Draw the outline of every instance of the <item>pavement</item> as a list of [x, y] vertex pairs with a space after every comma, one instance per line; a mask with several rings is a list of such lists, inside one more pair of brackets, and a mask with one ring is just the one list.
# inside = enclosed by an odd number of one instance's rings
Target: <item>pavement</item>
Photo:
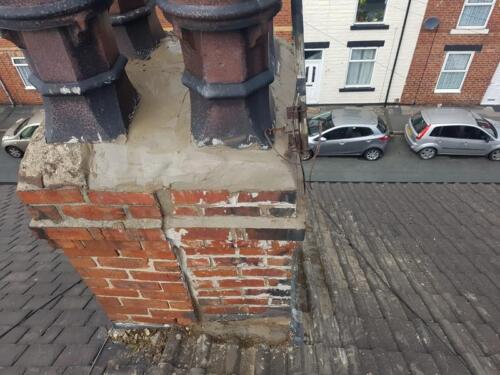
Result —
[[28, 229], [28, 218], [22, 205], [16, 198], [14, 186], [0, 186], [0, 374], [52, 374], [57, 375], [88, 374], [96, 361], [91, 374], [152, 374], [211, 374], [309, 374], [342, 375], [431, 374], [446, 375], [481, 374], [492, 375], [500, 373], [500, 228], [499, 203], [500, 186], [477, 184], [344, 184], [314, 183], [308, 190], [309, 221], [311, 225], [302, 251], [297, 254], [293, 317], [294, 336], [290, 342], [276, 346], [232, 339], [224, 340], [175, 328], [168, 329], [158, 344], [161, 355], [154, 359], [148, 358], [144, 352], [106, 339], [110, 323], [92, 295], [60, 251], [52, 249], [45, 241], [35, 239]]

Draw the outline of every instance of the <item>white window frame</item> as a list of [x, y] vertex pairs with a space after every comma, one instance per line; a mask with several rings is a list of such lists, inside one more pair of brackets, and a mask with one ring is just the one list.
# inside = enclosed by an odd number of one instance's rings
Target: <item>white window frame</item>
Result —
[[[464, 0], [464, 4], [463, 5], [462, 10], [458, 19], [456, 29], [461, 30], [481, 30], [486, 28], [494, 8], [496, 4], [496, 0], [495, 0], [491, 3], [469, 3], [469, 0]], [[490, 5], [491, 7], [488, 15], [483, 26], [460, 26], [460, 22], [466, 7], [480, 6], [484, 6], [485, 5]]]
[[[11, 60], [14, 67], [15, 67], [18, 74], [25, 87], [26, 90], [35, 90], [35, 87], [28, 81], [26, 81], [20, 71], [19, 67], [29, 67], [29, 65], [26, 61], [26, 58], [23, 56], [14, 56], [16, 57], [11, 57]], [[19, 62], [19, 60], [23, 60], [25, 62]]]
[[[345, 78], [344, 83], [345, 81], [345, 88], [363, 88], [372, 87], [373, 76], [375, 69], [376, 62], [378, 49], [377, 47], [350, 47], [349, 50], [349, 56]], [[368, 84], [360, 85], [348, 85], [347, 83], [350, 64], [352, 62], [373, 62], [373, 68], [369, 83]], [[375, 51], [375, 55], [373, 59], [371, 60], [352, 60], [352, 56], [353, 50], [364, 50], [366, 49], [374, 49]]]
[[385, 18], [386, 18], [386, 14], [388, 7], [388, 2], [391, 0], [386, 0], [386, 7], [385, 7], [383, 19], [380, 21], [357, 21], [357, 15], [359, 7], [359, 1], [361, 0], [357, 0], [354, 14], [354, 24], [358, 24], [365, 25], [365, 24], [370, 25], [384, 24]]
[[[448, 51], [445, 58], [444, 62], [443, 62], [439, 76], [437, 80], [434, 92], [437, 93], [461, 93], [462, 88], [465, 81], [467, 77], [469, 69], [473, 60], [475, 53], [474, 51]], [[448, 61], [449, 56], [455, 54], [470, 54], [469, 60], [459, 89], [438, 89], [438, 85], [439, 83], [445, 67]], [[464, 72], [463, 70], [448, 70], [445, 72]]]

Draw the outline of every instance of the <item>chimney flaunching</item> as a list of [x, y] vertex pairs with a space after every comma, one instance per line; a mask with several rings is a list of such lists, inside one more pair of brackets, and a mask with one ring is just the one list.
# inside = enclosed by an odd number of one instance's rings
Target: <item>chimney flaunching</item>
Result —
[[158, 46], [160, 41], [165, 34], [155, 13], [155, 2], [152, 0], [114, 0], [109, 11], [114, 31], [120, 51], [128, 57], [132, 58], [147, 59], [153, 50]]
[[0, 29], [4, 29], [4, 36], [24, 50], [32, 72], [30, 81], [43, 96], [46, 116], [45, 127], [46, 142], [53, 143], [77, 142], [92, 143], [111, 141], [125, 134], [138, 101], [138, 94], [130, 82], [124, 70], [127, 59], [119, 53], [107, 13], [111, 0], [52, 0], [44, 1], [42, 6], [40, 0], [3, 0], [0, 6]]
[[238, 148], [245, 147], [253, 144], [266, 145], [265, 130], [272, 127], [272, 120], [269, 95], [269, 86], [275, 77], [269, 67], [269, 45], [272, 40], [272, 20], [281, 7], [281, 0], [219, 0], [215, 2], [207, 0], [157, 0], [158, 4], [169, 21], [173, 23], [175, 32], [181, 41], [185, 65], [185, 72], [181, 81], [190, 89], [191, 105], [191, 129], [193, 138], [199, 146], [222, 144]]

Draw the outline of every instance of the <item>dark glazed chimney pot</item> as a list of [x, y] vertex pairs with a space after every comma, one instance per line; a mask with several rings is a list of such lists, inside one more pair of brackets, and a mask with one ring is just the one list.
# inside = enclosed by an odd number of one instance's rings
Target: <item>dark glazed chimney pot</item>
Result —
[[181, 42], [184, 57], [185, 67], [182, 83], [190, 89], [191, 105], [191, 131], [196, 144], [201, 145], [223, 144], [238, 148], [246, 147], [252, 144], [267, 145], [265, 131], [272, 127], [272, 119], [269, 94], [269, 86], [275, 78], [269, 67], [269, 45], [272, 41], [272, 20], [281, 7], [281, 0], [156, 0], [167, 18], [174, 26], [174, 30]]
[[3, 0], [0, 6], [0, 29], [5, 29], [8, 38], [24, 49], [32, 72], [30, 81], [43, 96], [45, 111], [45, 136], [48, 143], [62, 143], [71, 142], [94, 143], [111, 141], [125, 134], [138, 100], [138, 95], [130, 82], [124, 69], [127, 61], [125, 57], [119, 54], [107, 13], [111, 0], [49, 0], [40, 5], [40, 0]]
[[156, 15], [155, 10], [156, 5], [154, 0], [114, 0], [112, 4], [109, 12], [118, 46], [121, 52], [129, 58], [147, 59], [155, 48], [159, 45], [160, 41], [165, 35], [161, 25]]

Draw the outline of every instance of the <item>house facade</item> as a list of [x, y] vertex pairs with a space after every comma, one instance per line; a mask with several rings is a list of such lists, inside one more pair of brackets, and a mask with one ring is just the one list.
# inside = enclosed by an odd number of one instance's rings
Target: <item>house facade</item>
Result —
[[[0, 105], [37, 105], [42, 103], [41, 97], [29, 82], [28, 78], [31, 73], [26, 60], [21, 50], [7, 40], [0, 37]], [[283, 0], [281, 10], [274, 19], [274, 34], [278, 37], [291, 41], [293, 36], [291, 0]], [[167, 31], [172, 31], [172, 25], [168, 23], [161, 12], [157, 8], [157, 14], [163, 27]]]
[[387, 102], [392, 103], [400, 102], [403, 90], [410, 67], [428, 0], [304, 0], [304, 29], [307, 84], [307, 104], [374, 104]]
[[439, 25], [433, 30], [421, 29], [401, 101], [408, 104], [478, 105], [500, 105], [500, 0], [457, 0], [451, 1], [429, 0], [425, 15], [426, 20], [434, 18]]

